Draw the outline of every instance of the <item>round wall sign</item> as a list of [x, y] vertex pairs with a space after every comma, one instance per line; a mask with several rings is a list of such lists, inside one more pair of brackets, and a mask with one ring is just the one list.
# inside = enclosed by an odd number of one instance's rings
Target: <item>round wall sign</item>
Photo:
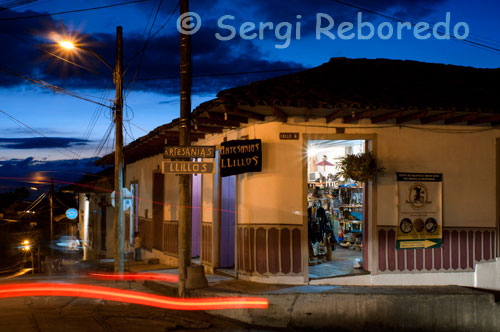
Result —
[[77, 218], [78, 214], [78, 213], [77, 209], [73, 208], [68, 208], [70, 209], [66, 210], [66, 216], [67, 218], [72, 220]]

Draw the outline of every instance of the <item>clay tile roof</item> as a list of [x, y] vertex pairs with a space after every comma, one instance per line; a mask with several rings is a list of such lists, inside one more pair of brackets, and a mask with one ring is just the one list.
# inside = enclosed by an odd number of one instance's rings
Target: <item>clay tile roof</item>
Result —
[[221, 104], [240, 106], [273, 105], [295, 107], [332, 108], [340, 104], [350, 105], [357, 104], [362, 108], [411, 109], [455, 109], [459, 111], [472, 111], [479, 110], [484, 113], [500, 113], [500, 100], [498, 96], [500, 89], [500, 69], [486, 69], [411, 61], [380, 59], [360, 59], [332, 58], [329, 62], [314, 68], [291, 74], [256, 82], [241, 86], [220, 91], [216, 99], [200, 105], [195, 114], [200, 113]]

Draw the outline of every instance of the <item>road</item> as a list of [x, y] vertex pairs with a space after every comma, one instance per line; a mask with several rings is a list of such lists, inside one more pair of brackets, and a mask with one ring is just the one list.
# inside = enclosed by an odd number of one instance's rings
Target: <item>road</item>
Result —
[[[145, 306], [105, 300], [69, 297], [55, 297], [33, 296], [16, 298], [0, 299], [0, 331], [22, 331], [45, 332], [49, 331], [72, 332], [88, 331], [93, 332], [124, 331], [145, 331], [150, 332], [163, 331], [258, 331], [245, 325], [216, 318], [200, 311], [182, 311], [168, 310]], [[119, 288], [148, 292], [140, 283], [120, 283], [108, 282], [105, 286], [115, 285]]]

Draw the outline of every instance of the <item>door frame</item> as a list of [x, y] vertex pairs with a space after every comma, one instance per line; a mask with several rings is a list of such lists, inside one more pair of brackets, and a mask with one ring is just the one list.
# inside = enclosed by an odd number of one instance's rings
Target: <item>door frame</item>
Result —
[[[377, 134], [312, 134], [304, 133], [302, 136], [302, 190], [301, 194], [302, 200], [302, 209], [303, 213], [302, 220], [302, 262], [304, 274], [304, 282], [309, 283], [309, 269], [308, 262], [309, 258], [308, 247], [308, 231], [307, 208], [308, 178], [308, 168], [307, 159], [308, 141], [313, 140], [365, 140], [365, 146], [371, 146], [371, 151], [376, 159], [377, 155]], [[365, 249], [368, 257], [368, 262], [363, 262], [363, 269], [373, 274], [377, 274], [378, 268], [378, 243], [376, 235], [377, 233], [377, 185], [376, 182], [366, 187], [366, 193], [370, 195], [367, 201], [366, 196], [364, 202], [369, 210], [365, 212], [368, 219], [363, 222], [369, 226], [366, 227], [367, 235], [363, 247], [363, 259], [365, 256]]]

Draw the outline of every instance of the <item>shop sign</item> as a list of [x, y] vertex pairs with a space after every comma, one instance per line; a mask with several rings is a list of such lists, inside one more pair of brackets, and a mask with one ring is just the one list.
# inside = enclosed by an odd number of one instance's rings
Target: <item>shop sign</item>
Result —
[[220, 158], [220, 169], [222, 177], [251, 172], [260, 172], [262, 169], [262, 145], [260, 139], [255, 139], [253, 140], [235, 140], [221, 143]]
[[215, 162], [202, 162], [180, 161], [162, 161], [162, 173], [165, 174], [209, 174], [214, 173], [215, 166]]
[[298, 140], [300, 136], [300, 134], [295, 132], [291, 132], [287, 133], [279, 133], [279, 136], [280, 140]]
[[396, 249], [404, 249], [439, 248], [442, 244], [442, 174], [438, 173], [403, 173], [397, 172], [398, 196], [398, 225], [396, 239]]
[[164, 157], [167, 158], [215, 158], [215, 146], [166, 146], [164, 152]]

